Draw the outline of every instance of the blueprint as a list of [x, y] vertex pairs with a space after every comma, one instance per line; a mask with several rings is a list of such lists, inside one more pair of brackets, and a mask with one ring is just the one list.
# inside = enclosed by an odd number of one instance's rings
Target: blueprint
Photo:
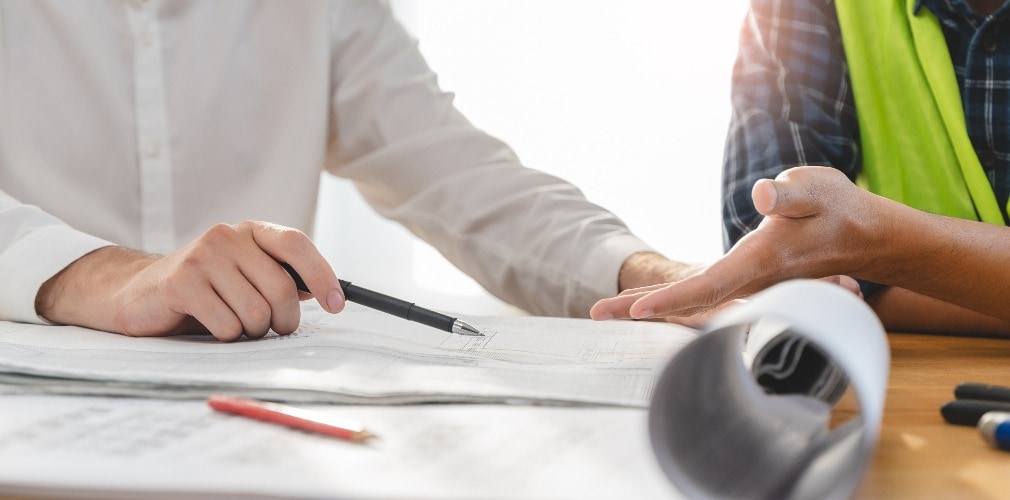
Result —
[[383, 404], [435, 402], [472, 402], [600, 405], [646, 407], [660, 369], [675, 352], [697, 336], [697, 331], [664, 323], [619, 321], [595, 322], [589, 320], [521, 316], [469, 317], [465, 320], [482, 330], [485, 337], [458, 336], [351, 304], [341, 314], [330, 315], [311, 303], [305, 302], [300, 329], [287, 337], [271, 333], [261, 339], [224, 343], [207, 334], [154, 338], [135, 338], [75, 327], [34, 325], [0, 322], [0, 393], [146, 396], [165, 398], [202, 398], [215, 392], [292, 402]]

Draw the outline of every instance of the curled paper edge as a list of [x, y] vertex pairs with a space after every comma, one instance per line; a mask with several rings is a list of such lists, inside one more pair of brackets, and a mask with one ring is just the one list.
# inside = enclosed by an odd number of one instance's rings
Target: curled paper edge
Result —
[[[860, 298], [837, 285], [813, 280], [795, 280], [774, 286], [715, 317], [702, 335], [673, 358], [656, 387], [650, 415], [650, 436], [662, 469], [682, 492], [695, 498], [715, 494], [694, 476], [716, 465], [745, 471], [750, 462], [758, 469], [777, 459], [788, 462], [785, 467], [799, 470], [772, 477], [740, 478], [741, 484], [722, 490], [759, 496], [818, 497], [847, 498], [856, 490], [870, 462], [879, 436], [890, 360], [885, 331], [871, 308]], [[843, 432], [832, 431], [833, 438], [825, 438], [827, 408], [812, 408], [807, 416], [804, 408], [819, 402], [807, 397], [772, 399], [763, 395], [744, 365], [745, 351], [751, 356], [777, 337], [782, 328], [758, 328], [747, 334], [750, 325], [769, 320], [778, 325], [788, 325], [789, 332], [811, 342], [835, 365], [841, 368], [854, 387], [861, 415], [849, 422]], [[746, 414], [728, 422], [706, 422], [677, 404], [705, 404], [710, 417], [714, 408], [741, 412], [741, 401], [756, 404], [755, 418], [765, 419], [753, 426]], [[741, 437], [725, 431], [738, 427], [776, 430], [775, 414], [801, 417], [780, 426], [786, 445], [771, 439]], [[694, 431], [708, 427], [710, 431], [693, 440], [703, 451], [687, 450], [682, 440], [677, 447], [670, 436], [689, 427]], [[733, 449], [732, 464], [718, 464], [703, 449], [707, 447]], [[706, 379], [733, 380], [738, 387], [723, 393], [704, 383]], [[725, 355], [726, 365], [739, 361], [739, 367], [728, 367], [690, 357]], [[809, 438], [809, 442], [797, 443], [797, 436]], [[694, 380], [685, 380], [687, 373]], [[825, 427], [818, 433], [816, 426]]]

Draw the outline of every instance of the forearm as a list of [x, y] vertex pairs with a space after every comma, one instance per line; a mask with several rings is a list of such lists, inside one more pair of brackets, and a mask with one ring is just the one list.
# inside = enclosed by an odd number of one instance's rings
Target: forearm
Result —
[[618, 217], [589, 201], [573, 184], [547, 173], [523, 167], [510, 147], [469, 123], [453, 105], [453, 95], [442, 91], [415, 44], [384, 8], [370, 2], [348, 3], [345, 8], [376, 23], [366, 37], [356, 29], [339, 30], [354, 35], [336, 40], [341, 56], [335, 61], [334, 122], [340, 134], [339, 154], [329, 171], [353, 181], [370, 205], [381, 215], [404, 225], [494, 295], [533, 314], [559, 316], [585, 316], [596, 300], [616, 293], [619, 270], [626, 256], [650, 247], [632, 234]]
[[888, 200], [883, 203], [890, 205], [880, 213], [886, 213], [886, 224], [880, 231], [885, 236], [871, 252], [876, 257], [866, 260], [867, 271], [858, 275], [876, 282], [897, 286], [928, 297], [913, 299], [900, 292], [894, 292], [880, 299], [885, 305], [907, 303], [907, 307], [893, 309], [895, 322], [900, 317], [899, 312], [912, 312], [930, 305], [925, 299], [929, 297], [1002, 321], [1010, 321], [1010, 310], [1006, 306], [1010, 298], [1010, 255], [1006, 250], [1010, 237], [1010, 228], [925, 213]]
[[1010, 336], [1010, 321], [990, 316], [898, 287], [887, 287], [866, 300], [876, 312], [887, 331], [896, 332], [936, 333], [949, 334]]

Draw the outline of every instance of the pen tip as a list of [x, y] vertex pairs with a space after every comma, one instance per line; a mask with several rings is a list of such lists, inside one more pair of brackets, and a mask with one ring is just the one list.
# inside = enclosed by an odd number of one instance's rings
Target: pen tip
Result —
[[480, 331], [471, 325], [461, 320], [457, 319], [453, 325], [453, 332], [458, 334], [470, 336], [485, 336]]

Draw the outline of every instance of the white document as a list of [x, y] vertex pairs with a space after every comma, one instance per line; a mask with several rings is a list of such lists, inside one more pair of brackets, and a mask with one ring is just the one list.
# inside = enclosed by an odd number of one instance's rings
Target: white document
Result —
[[628, 408], [542, 407], [503, 405], [452, 405], [319, 407], [323, 411], [360, 420], [379, 438], [362, 445], [213, 411], [204, 402], [68, 396], [0, 396], [0, 494], [142, 498], [147, 497], [186, 498], [221, 495], [245, 498], [252, 496], [439, 499], [514, 498], [594, 499], [599, 498], [671, 499], [678, 496], [658, 467], [649, 448], [645, 410]]
[[694, 330], [663, 323], [641, 322], [594, 322], [590, 320], [534, 317], [467, 317], [467, 321], [483, 331], [484, 338], [455, 335], [351, 304], [339, 315], [330, 315], [311, 303], [304, 303], [301, 327], [291, 336], [271, 334], [262, 339], [223, 343], [210, 336], [182, 336], [162, 338], [134, 338], [74, 327], [45, 326], [0, 322], [0, 392], [147, 396], [165, 398], [204, 398], [213, 391], [293, 402], [366, 403], [471, 402], [519, 402], [549, 404], [583, 404], [646, 407], [659, 370], [672, 354], [698, 335]]
[[[378, 402], [449, 401], [537, 403], [505, 405], [324, 406], [320, 409], [363, 421], [380, 439], [363, 446], [212, 411], [201, 401], [31, 395], [0, 395], [0, 493], [189, 497], [193, 495], [407, 498], [672, 498], [678, 490], [692, 497], [845, 498], [852, 494], [870, 462], [880, 428], [889, 356], [884, 330], [870, 308], [853, 294], [824, 282], [798, 281], [778, 285], [717, 316], [703, 334], [665, 324], [514, 317], [465, 319], [488, 334], [483, 338], [459, 337], [358, 308], [336, 316], [307, 308], [302, 328], [294, 336], [224, 344], [207, 337], [135, 339], [81, 329], [0, 323], [0, 366], [8, 392], [154, 394], [164, 397], [198, 397], [214, 390], [292, 400]], [[835, 427], [830, 426], [830, 404], [850, 380], [859, 402], [861, 415]], [[757, 379], [767, 372], [789, 381], [782, 391]], [[802, 369], [810, 354], [822, 354], [811, 369]]]

